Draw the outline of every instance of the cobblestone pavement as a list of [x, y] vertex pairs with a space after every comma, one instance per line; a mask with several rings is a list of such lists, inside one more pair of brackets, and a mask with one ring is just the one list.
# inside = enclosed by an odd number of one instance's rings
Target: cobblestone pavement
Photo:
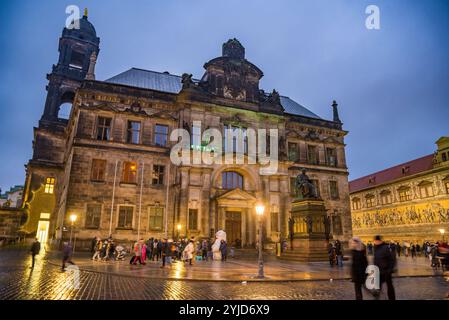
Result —
[[[323, 281], [278, 282], [254, 283], [199, 281], [167, 280], [96, 272], [81, 270], [79, 288], [66, 284], [72, 284], [70, 272], [61, 272], [59, 267], [49, 262], [45, 255], [41, 255], [37, 261], [34, 270], [30, 269], [30, 258], [26, 250], [0, 249], [0, 299], [37, 299], [90, 300], [118, 299], [122, 300], [135, 299], [156, 300], [175, 299], [189, 300], [202, 299], [229, 300], [236, 299], [275, 299], [344, 300], [353, 299], [353, 284], [347, 280]], [[406, 277], [394, 279], [398, 299], [446, 299], [449, 292], [449, 283], [447, 278], [439, 276], [435, 277]], [[365, 294], [367, 299], [372, 299], [369, 294]], [[381, 298], [386, 299], [384, 293]]]
[[[196, 261], [192, 267], [187, 264], [175, 262], [169, 267], [160, 269], [161, 261], [147, 261], [146, 266], [130, 266], [127, 258], [123, 261], [112, 262], [92, 261], [90, 254], [82, 253], [76, 253], [75, 260], [81, 270], [108, 273], [115, 273], [120, 275], [144, 277], [155, 279], [218, 281], [259, 281], [253, 277], [258, 273], [257, 257], [248, 254], [239, 256], [235, 259], [229, 259], [224, 263], [220, 261]], [[265, 256], [265, 274], [267, 278], [263, 281], [290, 281], [313, 280], [335, 280], [350, 279], [350, 263], [345, 262], [343, 268], [335, 267], [331, 268], [327, 262], [302, 263], [278, 260], [275, 256]], [[395, 276], [427, 276], [442, 275], [442, 271], [430, 269], [428, 260], [423, 257], [414, 259], [401, 257], [398, 261], [398, 272]], [[53, 254], [50, 258], [51, 262], [57, 265], [61, 264], [59, 258]]]

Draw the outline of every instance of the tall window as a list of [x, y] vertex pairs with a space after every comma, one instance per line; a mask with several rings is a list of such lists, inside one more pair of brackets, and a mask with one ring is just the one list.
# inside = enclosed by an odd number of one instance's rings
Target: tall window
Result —
[[163, 185], [164, 183], [164, 176], [165, 166], [161, 165], [153, 165], [152, 178], [152, 184], [155, 185]]
[[134, 162], [124, 162], [123, 167], [122, 183], [136, 183], [137, 181], [137, 164]]
[[337, 162], [336, 149], [334, 148], [326, 148], [326, 159], [327, 165], [335, 167], [337, 166]]
[[444, 183], [447, 194], [449, 194], [449, 180], [445, 180], [447, 181], [444, 181]]
[[434, 195], [432, 184], [431, 182], [424, 182], [420, 184], [419, 187], [421, 198], [424, 198], [433, 197]]
[[97, 140], [110, 140], [111, 124], [111, 118], [102, 117], [98, 117], [97, 122]]
[[227, 171], [222, 173], [222, 185], [223, 189], [233, 189], [238, 188], [243, 189], [243, 177], [239, 173], [231, 171]]
[[159, 231], [163, 229], [163, 224], [164, 208], [162, 207], [150, 207], [149, 212], [149, 229], [152, 230], [157, 230]]
[[299, 155], [298, 148], [298, 144], [296, 143], [289, 142], [288, 145], [288, 156], [289, 160], [295, 162], [299, 161]]
[[295, 189], [296, 179], [295, 177], [290, 177], [290, 191], [291, 195], [295, 195], [296, 191]]
[[329, 181], [330, 192], [330, 196], [332, 200], [336, 200], [339, 199], [339, 194], [337, 181]]
[[188, 223], [189, 229], [190, 230], [198, 230], [198, 209], [189, 209]]
[[366, 198], [366, 202], [367, 208], [370, 208], [375, 206], [375, 196], [373, 195], [367, 195]]
[[307, 148], [307, 155], [308, 163], [311, 164], [318, 164], [318, 161], [317, 150], [316, 146], [310, 145], [308, 145]]
[[48, 177], [46, 179], [45, 185], [44, 192], [48, 194], [52, 194], [54, 193], [55, 179], [56, 178]]
[[311, 180], [315, 187], [316, 192], [318, 197], [320, 197], [320, 189], [319, 180], [313, 179]]
[[279, 213], [275, 210], [271, 212], [271, 230], [274, 232], [278, 232], [279, 230]]
[[359, 210], [361, 207], [361, 202], [359, 198], [354, 198], [352, 201], [352, 209], [355, 210]]
[[137, 121], [128, 121], [127, 136], [127, 142], [129, 143], [138, 144], [140, 143], [140, 139], [141, 123]]
[[[247, 130], [248, 129], [229, 125], [224, 126], [223, 144], [225, 152], [235, 152], [247, 154], [248, 152]], [[243, 142], [243, 151], [241, 145], [242, 144], [238, 143], [239, 135], [241, 135]], [[228, 139], [232, 140], [228, 143]]]
[[94, 181], [104, 181], [105, 179], [106, 164], [106, 160], [100, 159], [93, 159], [92, 161], [91, 180]]
[[399, 196], [399, 200], [402, 202], [409, 201], [411, 200], [411, 192], [410, 188], [407, 187], [403, 187], [403, 188], [398, 189]]
[[167, 145], [168, 133], [168, 126], [166, 125], [156, 124], [155, 129], [155, 145], [164, 147]]
[[99, 204], [88, 204], [87, 207], [86, 212], [85, 227], [88, 228], [93, 229], [97, 229], [100, 227], [101, 211], [101, 205]]
[[381, 199], [382, 205], [392, 204], [392, 196], [390, 191], [385, 190], [381, 192], [380, 197], [381, 195]]
[[119, 209], [118, 225], [117, 226], [118, 228], [127, 229], [132, 229], [132, 225], [134, 208], [133, 206], [120, 206]]

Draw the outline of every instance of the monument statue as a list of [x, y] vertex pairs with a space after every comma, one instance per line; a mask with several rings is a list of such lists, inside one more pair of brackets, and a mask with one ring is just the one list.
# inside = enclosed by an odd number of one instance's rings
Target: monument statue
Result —
[[189, 74], [186, 73], [182, 74], [181, 82], [182, 84], [182, 89], [188, 89], [193, 87], [194, 85], [194, 83], [192, 79], [192, 74]]
[[306, 174], [306, 170], [304, 169], [303, 169], [301, 174], [298, 175], [295, 182], [296, 194], [296, 198], [299, 199], [318, 199], [318, 197], [316, 189], [314, 184], [313, 183]]

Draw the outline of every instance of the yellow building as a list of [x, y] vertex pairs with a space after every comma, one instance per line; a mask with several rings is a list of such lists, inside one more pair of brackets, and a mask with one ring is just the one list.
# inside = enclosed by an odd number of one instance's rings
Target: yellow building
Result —
[[449, 196], [449, 137], [442, 137], [436, 143], [438, 148], [435, 153], [359, 178], [350, 182], [350, 194], [353, 232], [354, 236], [359, 236], [365, 241], [371, 241], [376, 234], [384, 235], [385, 240], [419, 242], [445, 240], [449, 239]]

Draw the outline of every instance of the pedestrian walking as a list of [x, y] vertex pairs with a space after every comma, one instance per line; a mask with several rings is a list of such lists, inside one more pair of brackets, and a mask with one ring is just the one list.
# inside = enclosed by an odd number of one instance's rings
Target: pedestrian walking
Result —
[[353, 237], [350, 243], [350, 247], [352, 255], [352, 262], [351, 271], [352, 281], [354, 284], [356, 300], [363, 300], [362, 287], [366, 280], [366, 269], [368, 264], [365, 245], [362, 243], [361, 239], [357, 237]]
[[194, 249], [194, 244], [193, 240], [190, 240], [186, 247], [184, 248], [183, 255], [184, 261], [188, 261], [190, 266], [191, 264], [192, 266], [192, 262], [195, 248]]
[[140, 240], [136, 241], [133, 248], [134, 256], [131, 261], [131, 265], [136, 265], [138, 261], [140, 265], [145, 264], [142, 260], [141, 258], [142, 250], [142, 244]]
[[30, 251], [32, 259], [32, 262], [31, 269], [33, 269], [35, 264], [35, 256], [39, 254], [41, 247], [41, 245], [37, 238], [35, 238], [35, 240], [32, 244]]
[[[382, 289], [383, 282], [387, 284], [387, 294], [389, 300], [396, 300], [395, 291], [392, 280], [392, 275], [395, 271], [396, 267], [396, 257], [392, 253], [387, 244], [383, 242], [381, 235], [376, 235], [374, 242], [374, 264], [379, 268], [380, 276], [380, 285]], [[376, 295], [376, 298], [379, 298], [379, 295]]]
[[220, 246], [219, 248], [222, 258], [222, 260], [223, 262], [227, 260], [227, 244], [225, 240], [221, 240]]
[[72, 244], [68, 242], [64, 242], [63, 253], [62, 267], [62, 271], [65, 271], [66, 265], [66, 263], [68, 263], [72, 265], [76, 265], [75, 264], [72, 260], [73, 250]]
[[94, 255], [92, 256], [92, 260], [97, 260], [101, 259], [101, 253], [103, 245], [103, 243], [101, 239], [100, 238], [96, 238], [98, 239], [97, 241]]
[[337, 260], [337, 264], [339, 267], [343, 267], [343, 253], [341, 241], [337, 240], [335, 242], [335, 252]]
[[161, 268], [164, 268], [169, 257], [170, 253], [170, 244], [169, 244], [167, 239], [165, 238], [164, 238], [161, 243], [160, 248], [161, 246], [161, 254], [162, 264]]

